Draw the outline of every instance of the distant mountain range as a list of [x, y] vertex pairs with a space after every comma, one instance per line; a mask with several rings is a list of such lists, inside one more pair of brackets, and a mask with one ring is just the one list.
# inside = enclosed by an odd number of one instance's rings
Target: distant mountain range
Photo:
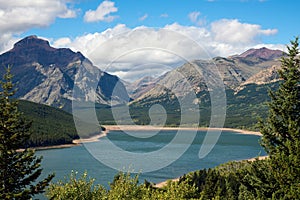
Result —
[[[220, 57], [216, 57], [211, 60], [195, 60], [171, 71], [156, 79], [154, 84], [152, 79], [151, 84], [146, 83], [143, 87], [148, 89], [143, 94], [139, 94], [138, 98], [133, 101], [136, 102], [142, 102], [147, 105], [148, 99], [150, 103], [155, 103], [155, 98], [159, 99], [158, 97], [166, 94], [170, 90], [177, 94], [179, 96], [184, 96], [190, 89], [194, 90], [196, 94], [198, 94], [209, 89], [207, 85], [213, 85], [214, 78], [214, 73], [218, 73], [224, 84], [225, 88], [237, 91], [240, 90], [249, 84], [255, 84], [259, 85], [279, 81], [278, 77], [277, 70], [280, 65], [280, 58], [284, 55], [284, 52], [277, 50], [272, 50], [265, 48], [259, 49], [251, 49], [239, 55], [233, 56], [226, 58]], [[184, 85], [183, 82], [184, 79], [188, 80], [189, 85]]]
[[[128, 99], [132, 100], [129, 104], [135, 123], [145, 124], [149, 122], [147, 109], [152, 105], [159, 103], [165, 105], [170, 114], [169, 125], [178, 125], [178, 102], [174, 96], [184, 99], [190, 91], [195, 93], [194, 103], [200, 106], [204, 121], [201, 125], [205, 126], [209, 124], [210, 108], [209, 90], [213, 89], [207, 85], [214, 85], [216, 72], [223, 81], [228, 105], [227, 111], [227, 126], [233, 127], [252, 126], [255, 118], [265, 110], [264, 102], [268, 100], [267, 88], [277, 88], [279, 80], [277, 70], [280, 65], [280, 58], [286, 54], [281, 51], [264, 48], [248, 50], [241, 54], [228, 57], [216, 57], [210, 60], [197, 60], [187, 63], [156, 78], [150, 77], [146, 74], [143, 78], [131, 83], [126, 82], [115, 76], [101, 70], [79, 52], [75, 52], [66, 48], [52, 48], [47, 41], [34, 36], [29, 36], [16, 43], [12, 49], [0, 55], [0, 65], [5, 66], [12, 65], [12, 72], [15, 76], [14, 81], [18, 83], [18, 90], [16, 97], [22, 99], [63, 109], [70, 112], [72, 101], [98, 102], [96, 108], [101, 109], [99, 120], [103, 123], [115, 123], [109, 110], [111, 105], [120, 105], [128, 103]], [[73, 93], [74, 87], [82, 97], [77, 99]], [[246, 119], [247, 123], [241, 123], [240, 114]], [[4, 74], [4, 68], [0, 68], [0, 75]], [[96, 89], [91, 86], [96, 84]], [[108, 113], [106, 117], [102, 114]], [[114, 93], [115, 88], [118, 92]]]
[[[286, 54], [278, 50], [272, 50], [266, 48], [254, 49], [249, 50], [244, 53], [226, 58], [220, 57], [216, 57], [210, 60], [196, 60], [185, 64], [180, 67], [173, 70], [154, 80], [155, 84], [151, 80], [150, 84], [145, 83], [147, 90], [130, 103], [131, 115], [136, 124], [146, 124], [150, 123], [150, 119], [148, 115], [148, 110], [152, 105], [159, 104], [164, 106], [167, 116], [166, 124], [170, 126], [178, 126], [181, 122], [182, 112], [188, 111], [192, 117], [194, 111], [189, 108], [185, 108], [181, 109], [178, 99], [193, 98], [190, 102], [199, 105], [200, 115], [200, 121], [193, 122], [191, 118], [186, 120], [192, 124], [198, 123], [202, 126], [209, 126], [211, 118], [211, 100], [210, 92], [211, 88], [207, 85], [214, 85], [216, 73], [219, 75], [224, 84], [227, 105], [226, 114], [225, 127], [255, 129], [258, 117], [265, 117], [267, 113], [266, 101], [269, 101], [268, 91], [277, 89], [280, 81], [277, 71], [280, 66], [280, 58]], [[196, 95], [187, 96], [192, 91]]]

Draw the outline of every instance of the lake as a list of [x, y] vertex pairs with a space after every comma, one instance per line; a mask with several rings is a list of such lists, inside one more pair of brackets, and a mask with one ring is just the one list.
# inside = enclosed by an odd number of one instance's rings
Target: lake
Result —
[[[126, 134], [121, 131], [110, 131], [107, 137], [103, 137], [96, 142], [88, 143], [70, 148], [42, 150], [35, 153], [39, 156], [43, 156], [42, 166], [43, 168], [43, 175], [53, 172], [56, 174], [54, 181], [62, 180], [70, 175], [71, 171], [77, 171], [80, 176], [86, 170], [89, 176], [95, 178], [96, 182], [108, 187], [109, 182], [113, 180], [114, 175], [119, 171], [111, 168], [98, 161], [93, 155], [97, 157], [98, 153], [102, 156], [106, 156], [106, 159], [110, 160], [117, 159], [121, 167], [122, 163], [122, 159], [118, 158], [111, 149], [105, 149], [107, 143], [111, 142], [116, 146], [125, 151], [136, 153], [146, 153], [155, 151], [161, 149], [169, 143], [176, 134], [175, 130], [163, 130], [154, 136], [147, 138], [136, 138]], [[169, 179], [178, 177], [188, 172], [200, 169], [214, 167], [222, 163], [229, 161], [246, 159], [266, 155], [263, 149], [259, 144], [260, 137], [255, 135], [249, 135], [228, 131], [223, 131], [217, 143], [212, 150], [206, 157], [199, 159], [198, 154], [206, 132], [198, 131], [196, 136], [193, 142], [181, 157], [167, 166], [158, 170], [145, 173], [140, 169], [140, 183], [146, 179], [151, 182], [157, 183]], [[152, 135], [151, 131], [141, 131], [140, 134]], [[180, 144], [176, 144], [174, 148], [180, 148]], [[172, 157], [172, 151], [170, 151], [168, 156]], [[155, 164], [156, 160], [151, 160], [152, 164]], [[188, 130], [185, 134], [189, 134]]]

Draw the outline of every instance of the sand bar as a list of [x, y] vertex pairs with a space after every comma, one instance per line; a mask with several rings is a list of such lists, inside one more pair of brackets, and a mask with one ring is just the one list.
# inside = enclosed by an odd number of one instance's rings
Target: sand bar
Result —
[[108, 133], [111, 129], [111, 131], [120, 130], [128, 131], [132, 130], [136, 131], [157, 130], [198, 130], [200, 131], [215, 130], [230, 131], [242, 134], [256, 135], [261, 136], [261, 133], [259, 132], [244, 130], [240, 129], [226, 128], [214, 128], [196, 127], [166, 127], [154, 126], [136, 125], [103, 125], [106, 129], [106, 133]]
[[79, 144], [84, 143], [95, 142], [99, 140], [100, 138], [105, 137], [106, 137], [106, 136], [108, 132], [107, 131], [103, 131], [99, 134], [88, 138], [82, 138], [71, 141], [74, 143], [72, 144]]

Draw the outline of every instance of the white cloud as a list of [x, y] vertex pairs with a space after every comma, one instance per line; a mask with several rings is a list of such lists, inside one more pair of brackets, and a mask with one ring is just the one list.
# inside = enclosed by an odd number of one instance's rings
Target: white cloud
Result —
[[79, 10], [72, 10], [68, 9], [66, 12], [59, 15], [58, 16], [58, 17], [63, 18], [76, 18], [77, 14], [78, 11], [79, 13]]
[[148, 14], [147, 13], [145, 14], [141, 17], [140, 16], [139, 21], [144, 21], [147, 17], [148, 19]]
[[214, 38], [216, 41], [235, 45], [254, 44], [258, 42], [257, 40], [259, 36], [264, 35], [272, 35], [277, 33], [277, 29], [269, 29], [263, 30], [260, 25], [254, 24], [242, 23], [240, 22], [236, 19], [230, 20], [232, 19], [221, 19], [223, 20], [216, 21], [211, 24], [211, 31], [214, 36]]
[[205, 18], [200, 18], [198, 17], [202, 14], [200, 12], [196, 11], [189, 13], [188, 16], [190, 20], [190, 21], [199, 26], [204, 25], [206, 22]]
[[200, 12], [195, 11], [195, 12], [188, 13], [190, 14], [188, 15], [189, 19], [193, 22], [196, 23], [199, 16], [200, 16]]
[[120, 76], [128, 80], [134, 80], [134, 77], [138, 78], [142, 75], [149, 75], [158, 74], [164, 72], [168, 69], [176, 67], [187, 60], [202, 59], [207, 59], [216, 56], [228, 56], [240, 53], [250, 48], [257, 47], [266, 46], [270, 48], [284, 49], [284, 45], [266, 45], [257, 39], [261, 35], [271, 35], [276, 33], [277, 29], [262, 29], [259, 25], [242, 23], [236, 20], [223, 19], [212, 23], [210, 28], [204, 27], [188, 26], [184, 26], [174, 23], [158, 29], [142, 26], [131, 29], [125, 25], [121, 24], [100, 33], [87, 34], [76, 38], [72, 40], [68, 38], [62, 38], [53, 43], [58, 47], [64, 47], [69, 46], [75, 51], [80, 51], [89, 58], [92, 62], [103, 70]]
[[9, 42], [5, 42], [4, 40], [16, 41], [15, 35], [23, 32], [31, 28], [38, 27], [45, 27], [53, 23], [56, 18], [71, 18], [76, 17], [76, 11], [68, 8], [68, 4], [67, 0], [39, 0], [38, 2], [35, 0], [26, 0], [22, 1], [18, 0], [0, 0], [0, 48], [0, 52], [7, 50], [8, 46]]
[[76, 16], [76, 12], [67, 8], [65, 0], [39, 0], [38, 4], [35, 0], [18, 1], [20, 0], [12, 0], [8, 1], [4, 0], [0, 0], [0, 29], [2, 33], [5, 32], [21, 32], [33, 27], [43, 27], [47, 26], [53, 22], [57, 17], [61, 17], [65, 18], [74, 17]]
[[98, 6], [96, 10], [89, 10], [85, 13], [84, 18], [85, 21], [88, 22], [92, 22], [101, 21], [110, 22], [117, 18], [119, 16], [110, 15], [110, 14], [118, 11], [118, 8], [116, 7], [114, 2], [106, 0], [107, 1], [104, 1]]
[[14, 37], [11, 33], [5, 33], [0, 35], [0, 54], [12, 48], [15, 42], [16, 44], [17, 40], [18, 42], [20, 38], [18, 38]]
[[69, 46], [75, 51], [80, 51], [89, 58], [92, 62], [103, 70], [118, 75], [127, 80], [134, 80], [134, 77], [138, 78], [142, 75], [153, 75], [165, 72], [168, 69], [177, 67], [184, 62], [196, 59], [207, 59], [216, 56], [228, 56], [240, 53], [250, 48], [262, 46], [283, 49], [283, 45], [263, 45], [257, 38], [261, 35], [271, 35], [277, 32], [275, 29], [262, 29], [259, 25], [242, 23], [237, 20], [222, 19], [211, 23], [211, 27], [184, 26], [174, 23], [158, 29], [142, 26], [132, 29], [123, 24], [119, 24], [113, 28], [108, 29], [100, 33], [87, 34], [76, 38], [73, 41], [68, 38], [62, 38], [53, 43], [58, 47], [64, 47]]
[[53, 43], [53, 46], [58, 47], [62, 47], [69, 46], [72, 42], [70, 38], [66, 37], [62, 38], [60, 38]]

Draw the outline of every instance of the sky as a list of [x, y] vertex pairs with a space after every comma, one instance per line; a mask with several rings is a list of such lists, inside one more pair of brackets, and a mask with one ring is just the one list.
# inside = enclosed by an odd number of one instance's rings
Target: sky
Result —
[[74, 51], [80, 51], [96, 65], [101, 69], [110, 73], [115, 74], [128, 81], [136, 79], [146, 75], [159, 75], [187, 61], [195, 59], [207, 59], [217, 56], [224, 57], [241, 53], [250, 48], [259, 48], [264, 46], [273, 49], [284, 50], [289, 41], [300, 34], [300, 26], [298, 26], [300, 1], [290, 0], [148, 0], [108, 0], [104, 1], [87, 0], [0, 0], [0, 54], [12, 48], [14, 43], [23, 38], [30, 35], [36, 35], [41, 38], [48, 40], [52, 46], [59, 48], [70, 48]]

